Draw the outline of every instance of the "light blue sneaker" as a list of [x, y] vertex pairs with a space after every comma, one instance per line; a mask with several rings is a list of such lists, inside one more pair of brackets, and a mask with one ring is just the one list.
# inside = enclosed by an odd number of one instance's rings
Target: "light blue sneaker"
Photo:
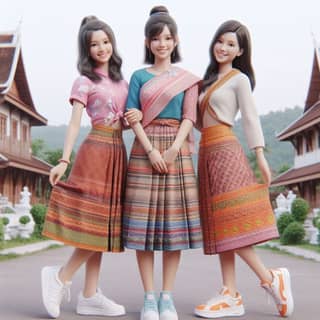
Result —
[[159, 316], [157, 300], [156, 296], [154, 292], [145, 292], [144, 299], [144, 303], [140, 316], [140, 320], [159, 320]]
[[159, 306], [160, 320], [178, 320], [178, 316], [175, 308], [171, 292], [167, 291], [162, 291], [160, 295], [159, 304]]

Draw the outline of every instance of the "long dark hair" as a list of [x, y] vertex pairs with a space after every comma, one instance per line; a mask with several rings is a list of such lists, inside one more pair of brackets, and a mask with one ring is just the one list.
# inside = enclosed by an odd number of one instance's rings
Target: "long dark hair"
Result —
[[94, 68], [96, 68], [95, 61], [91, 58], [90, 53], [90, 43], [93, 32], [101, 30], [106, 33], [112, 45], [113, 51], [112, 55], [109, 61], [109, 76], [112, 80], [117, 81], [122, 80], [123, 78], [121, 70], [122, 60], [117, 50], [115, 37], [113, 32], [111, 28], [105, 23], [94, 16], [87, 16], [82, 20], [78, 36], [78, 61], [77, 66], [79, 71], [81, 75], [85, 75], [93, 81], [97, 81], [102, 80], [100, 76], [94, 72]]
[[[151, 9], [148, 20], [146, 23], [144, 31], [146, 40], [150, 42], [152, 38], [159, 35], [163, 30], [165, 26], [167, 26], [172, 36], [175, 38], [177, 37], [178, 31], [177, 25], [173, 18], [169, 14], [168, 9], [164, 6], [156, 6]], [[155, 59], [154, 55], [149, 48], [145, 44], [145, 57], [144, 62], [149, 64], [153, 64]], [[181, 54], [180, 56], [178, 45], [176, 45], [171, 55], [171, 63], [175, 63], [181, 61]]]
[[237, 69], [246, 74], [249, 78], [252, 90], [254, 89], [255, 85], [255, 77], [254, 72], [251, 61], [251, 41], [249, 32], [246, 26], [235, 20], [230, 20], [225, 22], [220, 26], [216, 32], [210, 45], [209, 51], [210, 61], [209, 65], [206, 70], [203, 80], [202, 87], [202, 91], [212, 83], [216, 81], [218, 76], [218, 69], [219, 65], [214, 56], [213, 51], [214, 46], [220, 37], [224, 34], [230, 32], [235, 33], [239, 44], [240, 49], [242, 49], [243, 53], [235, 58], [232, 63], [232, 66]]

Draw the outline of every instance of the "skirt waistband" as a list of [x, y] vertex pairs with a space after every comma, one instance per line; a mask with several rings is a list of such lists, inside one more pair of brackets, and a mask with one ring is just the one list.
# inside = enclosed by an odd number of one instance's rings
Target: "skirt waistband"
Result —
[[92, 135], [97, 135], [106, 137], [121, 138], [122, 138], [122, 129], [116, 129], [112, 127], [103, 125], [101, 124], [96, 124], [98, 125], [93, 125], [89, 134]]
[[216, 125], [201, 129], [201, 137], [200, 146], [204, 146], [212, 144], [219, 142], [223, 140], [237, 140], [237, 139], [233, 131], [232, 132], [232, 127], [224, 124], [218, 124]]
[[180, 121], [175, 119], [168, 119], [164, 118], [162, 119], [155, 119], [148, 125], [159, 126], [164, 126], [175, 127], [179, 127], [180, 125]]

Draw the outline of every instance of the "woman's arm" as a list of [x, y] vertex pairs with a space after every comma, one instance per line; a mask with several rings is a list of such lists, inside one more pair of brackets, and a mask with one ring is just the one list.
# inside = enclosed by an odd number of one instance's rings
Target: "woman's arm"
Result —
[[267, 160], [265, 159], [264, 152], [264, 148], [262, 147], [256, 147], [255, 150], [256, 157], [257, 161], [257, 163], [262, 174], [264, 182], [269, 186], [271, 182], [271, 173]]
[[75, 100], [74, 99], [71, 118], [69, 122], [65, 138], [63, 154], [62, 159], [66, 162], [61, 162], [57, 165], [51, 169], [50, 174], [49, 180], [51, 185], [55, 185], [61, 178], [65, 172], [67, 168], [67, 166], [70, 161], [70, 157], [76, 139], [78, 135], [81, 123], [81, 119], [84, 106], [83, 104]]
[[188, 119], [184, 119], [181, 123], [178, 132], [174, 141], [170, 148], [169, 148], [163, 152], [163, 157], [164, 161], [168, 164], [172, 164], [175, 160], [179, 152], [179, 151], [183, 144], [185, 140], [191, 131], [193, 127], [193, 123], [192, 121]]
[[147, 154], [152, 165], [158, 172], [162, 173], [166, 173], [168, 172], [166, 164], [159, 151], [155, 148], [153, 146], [147, 136], [140, 122], [137, 122], [132, 125], [132, 128], [141, 144]]

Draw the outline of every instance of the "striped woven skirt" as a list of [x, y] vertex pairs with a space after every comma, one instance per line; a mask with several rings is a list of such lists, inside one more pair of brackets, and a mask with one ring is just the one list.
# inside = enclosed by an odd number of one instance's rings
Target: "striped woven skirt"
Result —
[[[125, 246], [132, 249], [149, 251], [160, 250], [168, 251], [202, 247], [202, 238], [200, 221], [197, 182], [187, 140], [182, 146], [174, 163], [168, 166], [168, 174], [160, 174], [153, 168], [147, 155], [138, 140], [136, 138], [132, 149], [128, 169], [124, 207], [124, 218], [123, 225]], [[170, 147], [174, 141], [180, 125], [177, 120], [159, 119], [154, 121], [144, 129], [153, 146], [161, 153]]]
[[80, 148], [68, 179], [66, 183], [60, 182], [53, 187], [47, 212], [43, 232], [46, 237], [58, 240], [75, 247], [95, 251], [103, 251], [118, 252], [123, 251], [123, 243], [121, 235], [122, 229], [122, 205], [126, 167], [126, 151], [123, 143], [121, 130], [117, 130], [101, 125], [94, 126]]
[[275, 221], [275, 217], [270, 203], [267, 185], [257, 183], [244, 152], [239, 142], [229, 126], [220, 124], [202, 130], [198, 163], [200, 208], [203, 232], [205, 254], [213, 254], [244, 247], [279, 237]]

